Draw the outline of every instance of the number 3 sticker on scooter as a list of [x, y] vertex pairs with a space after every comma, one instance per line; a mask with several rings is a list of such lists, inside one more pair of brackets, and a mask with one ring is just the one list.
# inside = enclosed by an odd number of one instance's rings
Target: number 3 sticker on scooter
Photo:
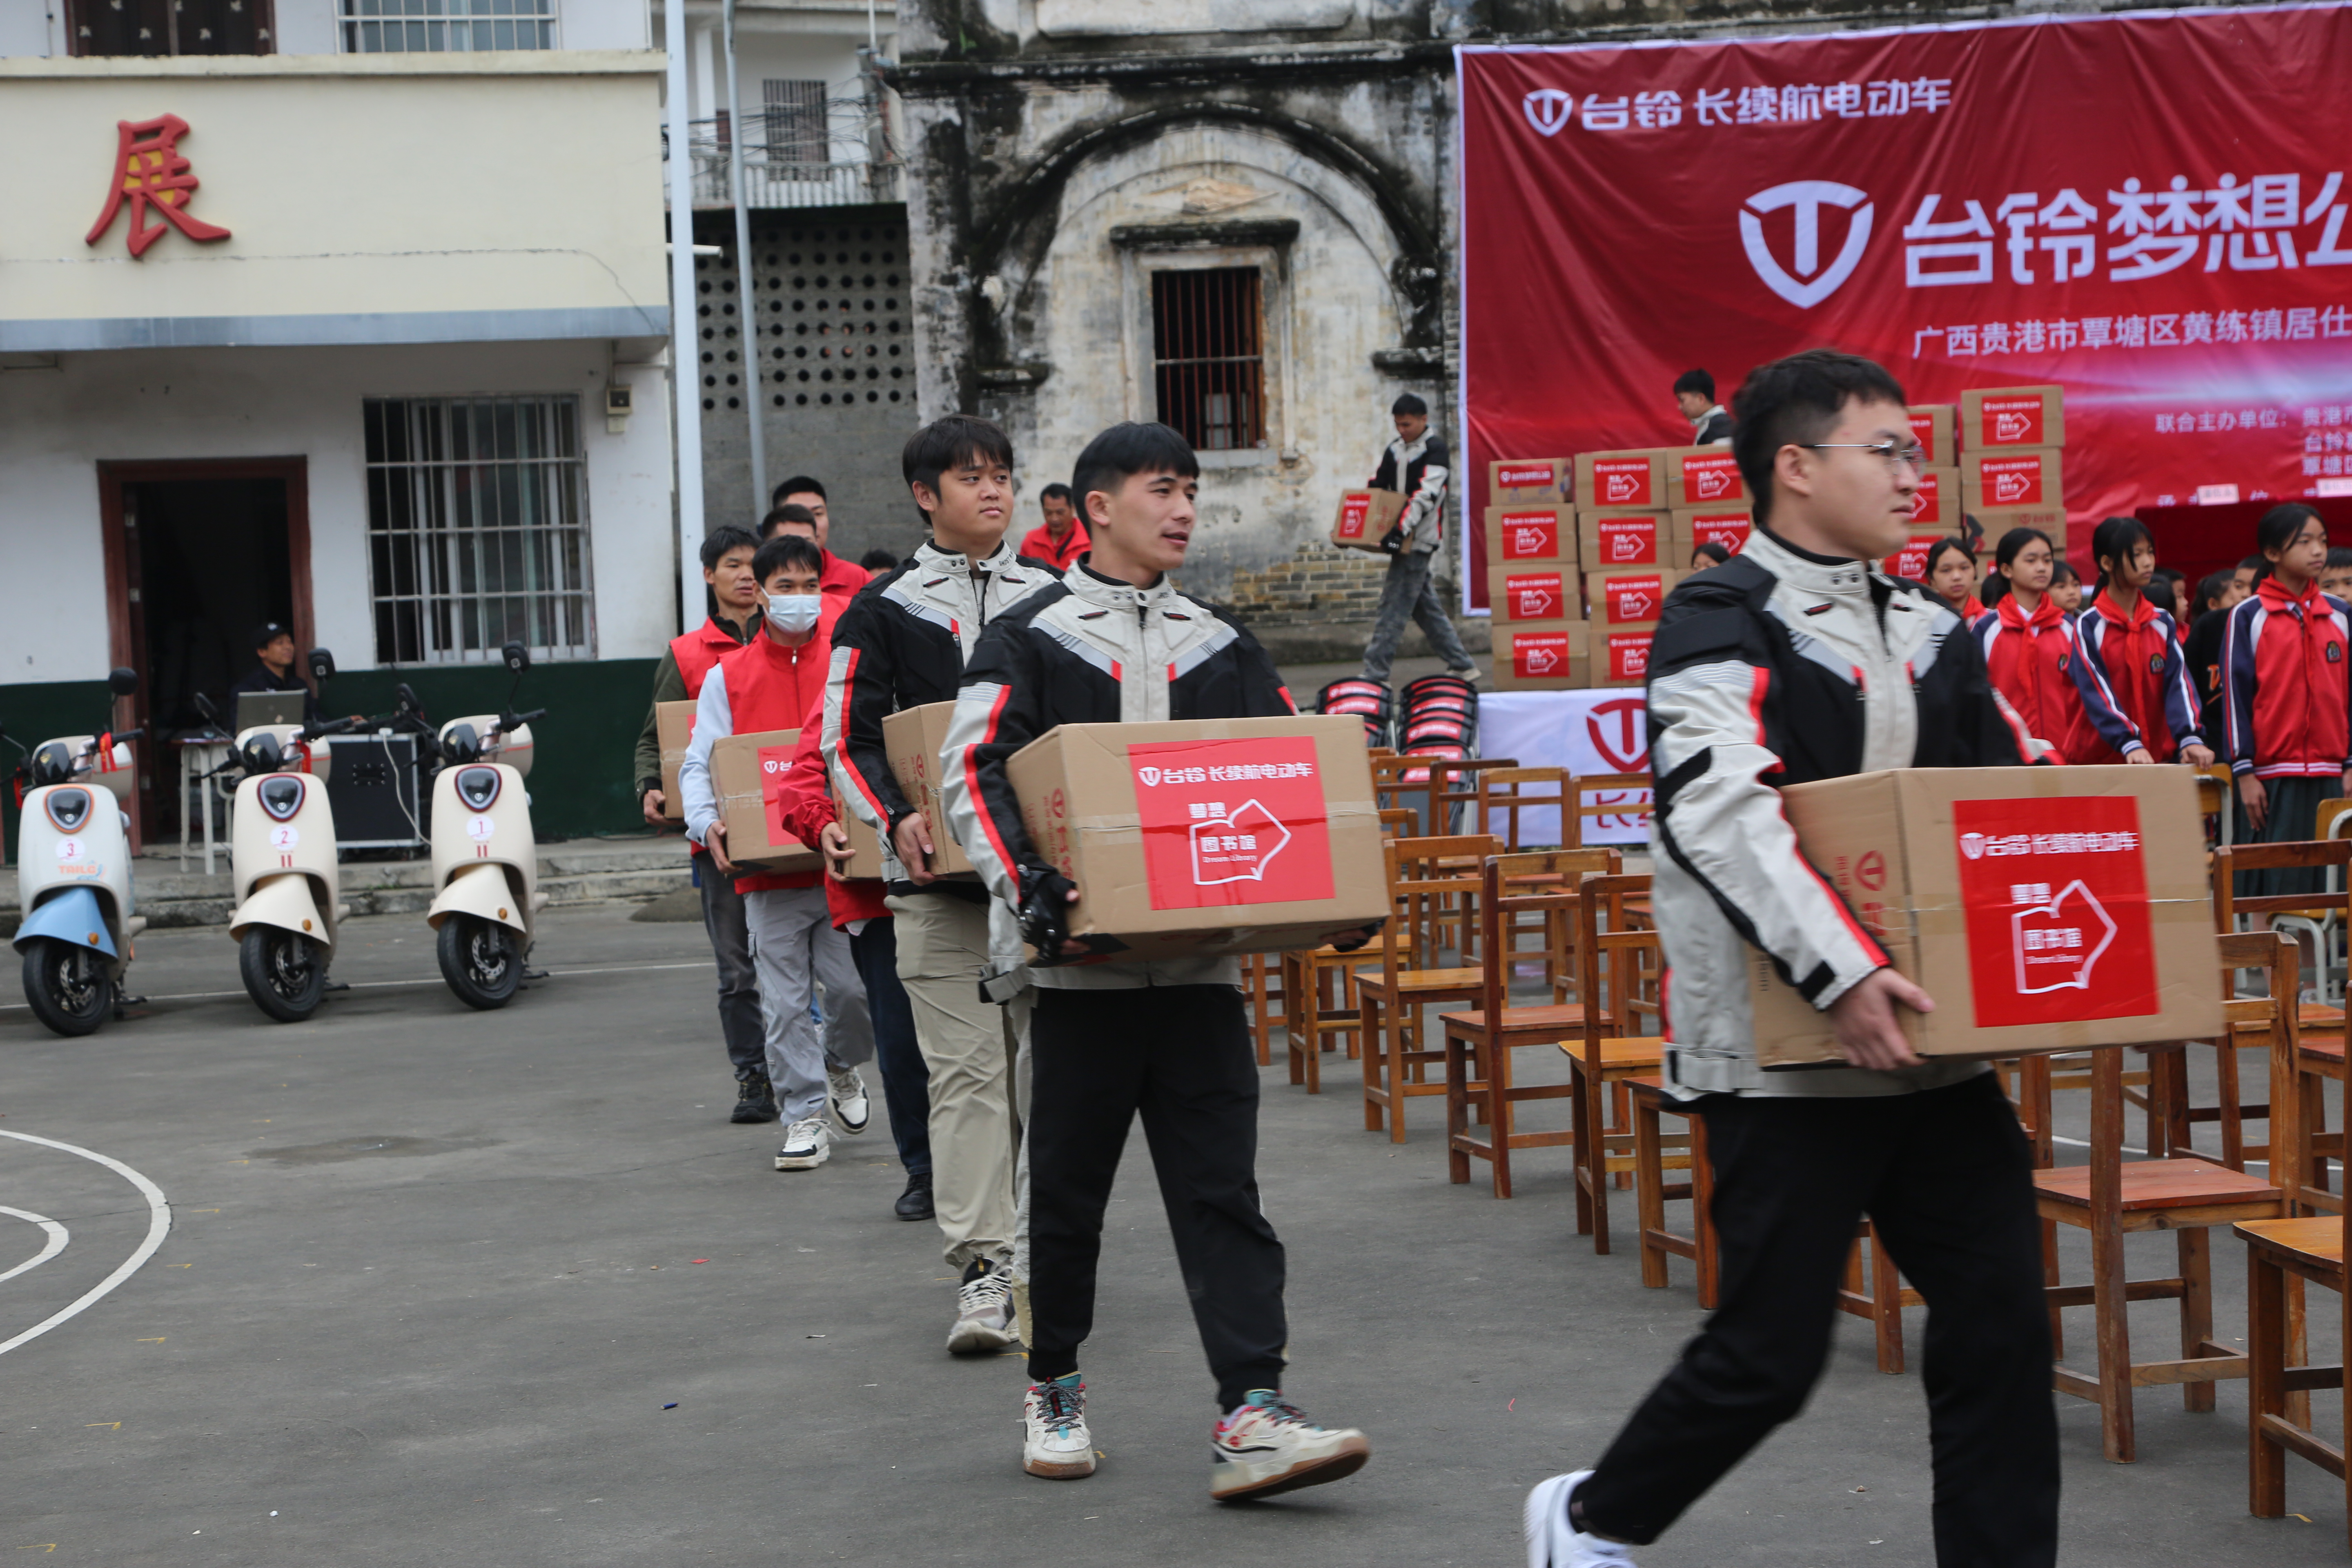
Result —
[[72, 861], [81, 858], [83, 852], [82, 841], [73, 837], [64, 837], [58, 840], [56, 846], [56, 856], [62, 861]]

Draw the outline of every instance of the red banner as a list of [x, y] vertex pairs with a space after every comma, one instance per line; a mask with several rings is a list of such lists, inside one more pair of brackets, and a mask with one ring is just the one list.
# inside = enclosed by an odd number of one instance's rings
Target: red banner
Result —
[[[2155, 507], [2352, 494], [2352, 104], [2338, 79], [2352, 52], [2352, 6], [2329, 5], [2012, 22], [1770, 40], [1462, 51], [1465, 540], [1476, 540], [1488, 461], [1689, 443], [1670, 385], [1685, 369], [1709, 369], [1726, 402], [1752, 365], [1808, 347], [1835, 346], [1885, 363], [1916, 404], [1957, 403], [1965, 389], [2055, 384], [2064, 387], [2064, 502], [2078, 521]], [[1467, 548], [1475, 603], [1484, 604], [1483, 544]]]

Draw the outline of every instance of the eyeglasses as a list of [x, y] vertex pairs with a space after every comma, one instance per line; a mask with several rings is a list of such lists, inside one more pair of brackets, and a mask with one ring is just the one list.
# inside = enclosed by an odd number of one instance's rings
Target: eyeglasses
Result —
[[1927, 465], [1927, 456], [1925, 447], [1916, 443], [1898, 447], [1892, 440], [1876, 443], [1811, 443], [1798, 444], [1811, 449], [1857, 449], [1875, 453], [1894, 468], [1907, 465], [1916, 472], [1922, 472]]

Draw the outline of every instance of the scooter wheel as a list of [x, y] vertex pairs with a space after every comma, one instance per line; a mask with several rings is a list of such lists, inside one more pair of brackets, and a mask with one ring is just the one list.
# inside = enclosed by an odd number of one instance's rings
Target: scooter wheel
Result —
[[248, 928], [239, 945], [239, 971], [246, 990], [263, 1013], [278, 1023], [306, 1021], [317, 1009], [324, 994], [326, 966], [319, 943], [276, 927], [258, 925]]
[[28, 944], [24, 954], [23, 984], [28, 1005], [37, 1020], [55, 1033], [68, 1037], [85, 1037], [98, 1030], [110, 1009], [115, 990], [107, 973], [105, 955], [90, 949], [55, 940], [38, 940]]
[[516, 993], [522, 976], [522, 953], [515, 933], [507, 926], [473, 916], [452, 914], [438, 930], [436, 952], [445, 980], [460, 1001], [480, 1011], [503, 1007]]

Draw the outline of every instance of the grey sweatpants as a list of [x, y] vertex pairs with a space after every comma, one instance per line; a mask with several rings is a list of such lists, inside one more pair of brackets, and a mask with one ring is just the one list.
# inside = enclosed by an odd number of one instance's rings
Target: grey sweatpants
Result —
[[1367, 679], [1387, 681], [1397, 646], [1409, 621], [1419, 622], [1433, 653], [1443, 658], [1450, 670], [1469, 668], [1473, 664], [1430, 580], [1433, 552], [1402, 551], [1391, 559], [1376, 616], [1375, 626], [1364, 655], [1360, 675]]
[[[784, 1124], [823, 1113], [827, 1101], [826, 1070], [858, 1066], [873, 1057], [873, 1036], [865, 991], [845, 935], [833, 927], [823, 887], [752, 891], [742, 895], [753, 958], [759, 979], [768, 1068]], [[813, 984], [823, 986], [824, 1023], [822, 1042], [811, 1009]]]

